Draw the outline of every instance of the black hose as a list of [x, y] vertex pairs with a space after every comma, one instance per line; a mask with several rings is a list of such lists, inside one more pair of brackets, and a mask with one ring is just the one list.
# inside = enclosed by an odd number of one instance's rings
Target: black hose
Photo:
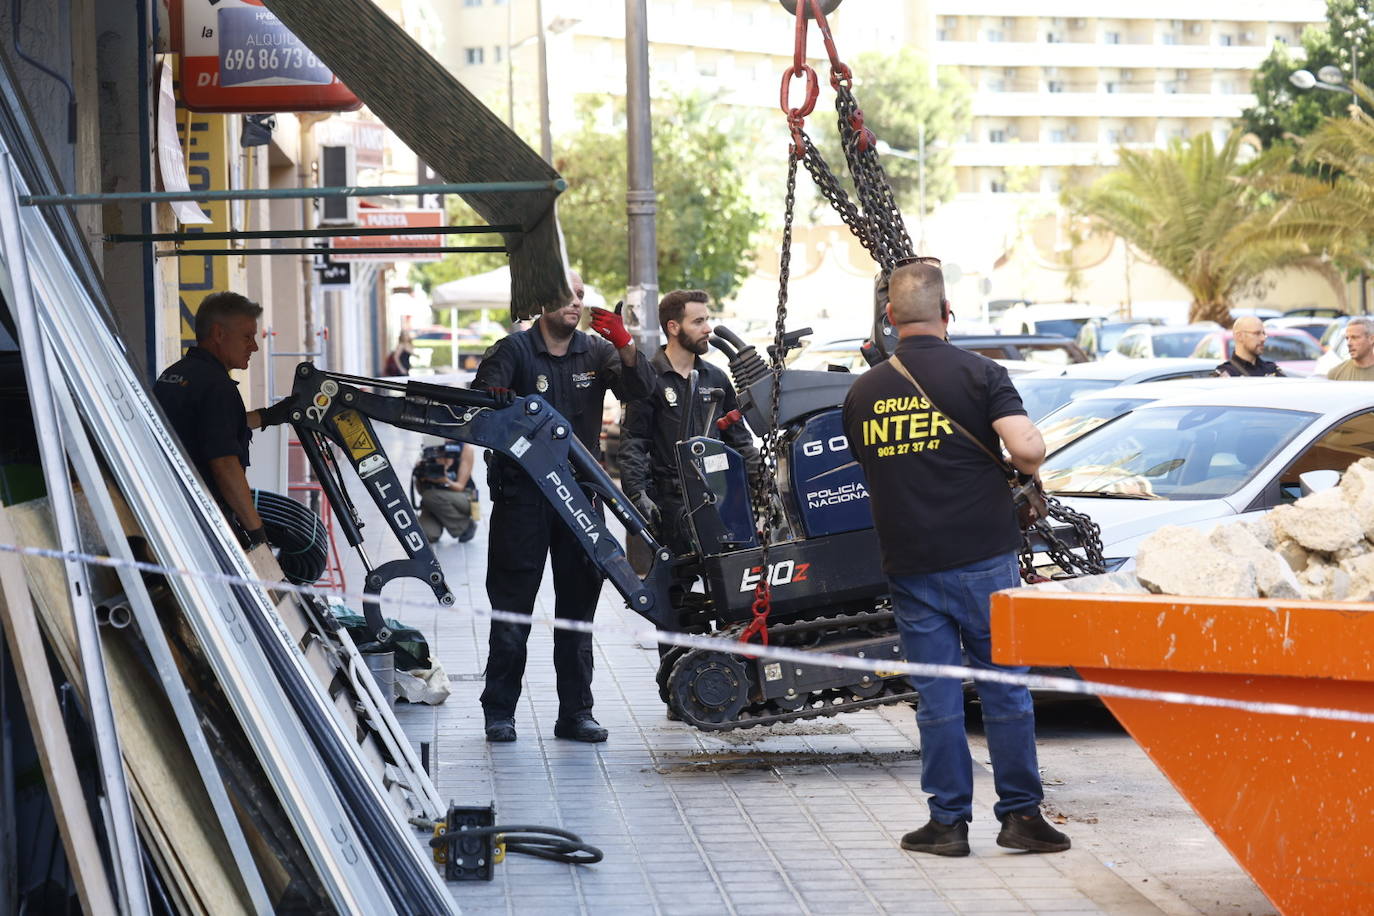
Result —
[[[601, 862], [605, 855], [600, 849], [583, 841], [578, 835], [562, 829], [537, 825], [495, 825], [484, 827], [470, 828], [452, 834], [452, 838], [467, 838], [490, 835], [504, 835], [506, 853], [519, 853], [558, 862], [577, 865], [589, 865]], [[450, 835], [430, 838], [430, 847], [439, 848], [448, 844]]]
[[326, 568], [329, 542], [328, 532], [317, 514], [296, 500], [269, 491], [253, 490], [254, 505], [262, 521], [269, 544], [277, 549], [277, 560], [288, 581], [298, 585], [311, 585], [320, 578]]

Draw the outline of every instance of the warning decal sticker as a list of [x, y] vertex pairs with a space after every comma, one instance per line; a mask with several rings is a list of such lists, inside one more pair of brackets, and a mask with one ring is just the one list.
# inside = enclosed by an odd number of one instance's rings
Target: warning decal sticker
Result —
[[346, 410], [337, 414], [333, 420], [351, 453], [353, 460], [357, 461], [376, 451], [377, 447], [362, 418], [356, 411]]

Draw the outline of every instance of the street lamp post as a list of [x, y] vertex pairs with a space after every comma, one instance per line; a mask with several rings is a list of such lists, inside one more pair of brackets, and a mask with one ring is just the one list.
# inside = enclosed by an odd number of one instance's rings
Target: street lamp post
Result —
[[656, 197], [653, 169], [646, 0], [626, 0], [625, 9], [626, 22], [627, 136], [627, 199], [629, 267], [626, 301], [630, 308], [631, 330], [639, 347], [647, 356], [658, 347], [659, 333], [657, 322], [652, 317], [658, 298], [658, 282], [656, 226]]
[[[1319, 89], [1347, 94], [1351, 97], [1351, 109], [1360, 109], [1360, 99], [1353, 89], [1343, 84], [1345, 79], [1339, 68], [1333, 65], [1327, 65], [1320, 68], [1316, 75], [1305, 69], [1292, 72], [1289, 77], [1290, 83], [1301, 90]], [[1361, 314], [1369, 314], [1367, 288], [1368, 280], [1367, 271], [1361, 269], [1359, 277], [1359, 301]]]
[[926, 244], [924, 225], [926, 210], [926, 158], [925, 125], [923, 121], [918, 123], [918, 149], [916, 153], [895, 148], [883, 140], [877, 140], [876, 149], [880, 155], [888, 155], [918, 162], [918, 251], [924, 252]]

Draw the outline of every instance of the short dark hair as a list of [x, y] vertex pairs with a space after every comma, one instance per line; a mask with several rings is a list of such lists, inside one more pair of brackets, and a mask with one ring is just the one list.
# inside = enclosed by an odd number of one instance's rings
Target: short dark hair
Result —
[[703, 290], [673, 290], [662, 297], [658, 309], [660, 325], [666, 335], [668, 321], [675, 321], [681, 324], [687, 304], [695, 302], [709, 305], [711, 295]]
[[262, 315], [263, 309], [259, 304], [240, 294], [230, 291], [224, 291], [211, 294], [203, 299], [195, 315], [195, 334], [198, 342], [208, 340], [215, 325], [224, 325], [231, 316], [243, 316], [256, 320]]

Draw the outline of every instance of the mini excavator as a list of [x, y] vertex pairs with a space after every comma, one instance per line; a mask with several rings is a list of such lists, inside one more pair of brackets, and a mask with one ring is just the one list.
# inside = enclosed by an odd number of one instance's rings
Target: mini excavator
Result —
[[[721, 325], [710, 342], [727, 357], [741, 408], [717, 420], [713, 415], [721, 392], [692, 385], [690, 397], [706, 406], [707, 424], [745, 421], [763, 440], [763, 469], [752, 484], [742, 455], [702, 429], [685, 429], [676, 447], [688, 525], [696, 550], [676, 557], [655, 539], [641, 515], [548, 401], [533, 395], [504, 404], [486, 393], [412, 381], [403, 383], [326, 373], [305, 362], [295, 370], [292, 423], [350, 544], [360, 548], [362, 520], [345, 492], [336, 451], [347, 458], [407, 555], [367, 570], [364, 615], [376, 639], [389, 638], [377, 599], [388, 581], [407, 576], [424, 580], [445, 607], [454, 600], [395, 469], [379, 445], [372, 421], [492, 449], [521, 465], [630, 608], [662, 630], [759, 642], [805, 652], [846, 655], [878, 662], [871, 672], [775, 660], [714, 649], [675, 647], [663, 653], [657, 679], [662, 699], [681, 720], [703, 730], [726, 730], [824, 716], [916, 699], [905, 677], [880, 665], [903, 660], [863, 478], [843, 432], [841, 409], [853, 377], [847, 372], [786, 370], [783, 358], [810, 331], [785, 329], [796, 175], [801, 165], [879, 266], [871, 338], [863, 348], [870, 365], [887, 358], [895, 337], [885, 318], [886, 278], [895, 267], [916, 257], [877, 153], [877, 144], [851, 91], [852, 73], [839, 58], [825, 18], [840, 0], [779, 0], [796, 19], [794, 64], [783, 74], [782, 105], [791, 134], [776, 333], [767, 358]], [[1028, 532], [1021, 552], [1023, 577], [1034, 576], [1033, 556], [1046, 554], [1063, 575], [1102, 571], [1097, 526], [1049, 498], [1050, 515]], [[831, 65], [838, 131], [854, 193], [852, 200], [803, 129], [820, 84], [806, 57], [806, 32], [813, 22], [821, 33]], [[608, 529], [592, 498], [597, 498], [646, 549], [651, 562], [640, 576]], [[807, 90], [800, 105], [792, 105], [789, 90], [799, 81]]]

